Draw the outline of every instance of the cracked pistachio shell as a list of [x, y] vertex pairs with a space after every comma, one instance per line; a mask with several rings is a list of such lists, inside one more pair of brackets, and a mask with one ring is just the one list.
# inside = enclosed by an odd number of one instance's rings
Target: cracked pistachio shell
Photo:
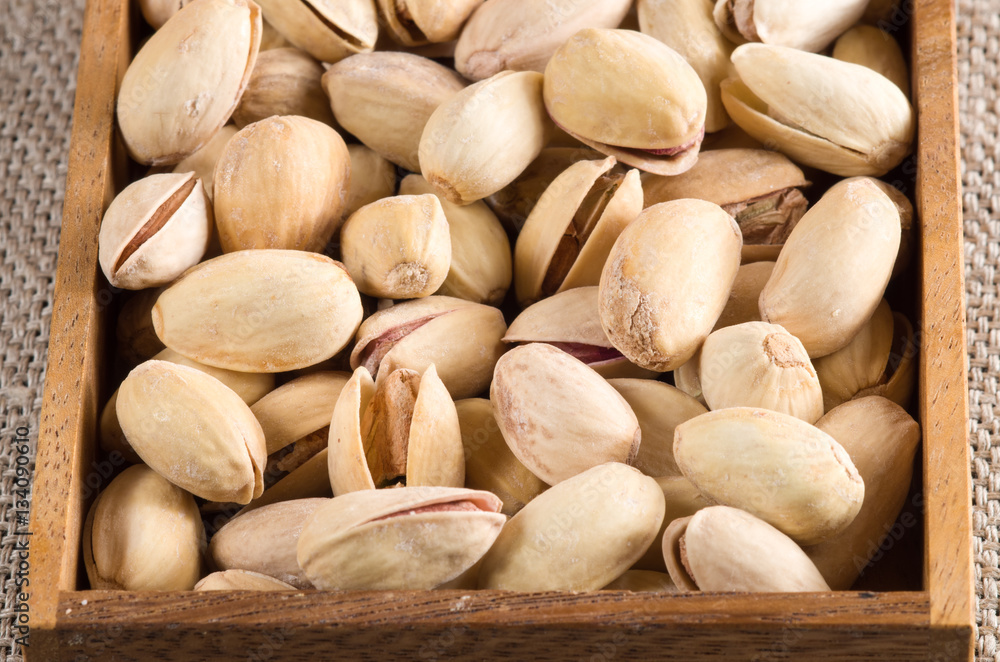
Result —
[[737, 44], [742, 44], [748, 41], [788, 47], [803, 51], [816, 52], [822, 51], [841, 34], [861, 18], [869, 0], [826, 0], [822, 2], [799, 2], [795, 0], [716, 0], [713, 14], [720, 31]]
[[520, 343], [543, 342], [554, 346], [582, 361], [606, 379], [617, 377], [655, 378], [658, 373], [640, 367], [630, 362], [614, 347], [601, 326], [598, 311], [598, 286], [569, 289], [538, 301], [522, 311], [512, 322], [503, 339], [505, 343]]
[[472, 398], [456, 401], [456, 406], [465, 454], [465, 487], [470, 489], [485, 490], [497, 495], [503, 503], [502, 513], [511, 517], [549, 486], [537, 477], [514, 456], [500, 431], [489, 400], [484, 398]]
[[436, 295], [401, 303], [375, 313], [366, 319], [358, 330], [356, 342], [350, 358], [352, 369], [364, 365], [375, 378], [382, 369], [408, 368], [421, 373], [434, 363], [439, 376], [455, 399], [477, 396], [488, 388], [496, 362], [506, 349], [501, 339], [507, 329], [502, 313], [496, 308], [451, 297]]
[[325, 498], [307, 498], [266, 505], [237, 516], [216, 532], [209, 545], [209, 554], [219, 570], [239, 569], [258, 572], [298, 588], [313, 588], [298, 564], [296, 557], [297, 544], [305, 522], [318, 508], [330, 500]]
[[766, 261], [741, 264], [738, 270], [731, 289], [728, 302], [717, 320], [713, 331], [726, 327], [747, 322], [755, 322], [760, 321], [760, 315], [758, 302], [760, 294], [774, 269], [775, 262]]
[[121, 427], [130, 445], [146, 464], [173, 483], [197, 496], [210, 500], [247, 503], [263, 491], [262, 472], [266, 457], [264, 436], [259, 424], [246, 404], [238, 395], [213, 376], [196, 369], [163, 361], [150, 360], [130, 372], [119, 388], [116, 410]]
[[894, 326], [893, 313], [884, 298], [869, 319], [846, 346], [830, 354], [815, 360], [814, 364], [822, 387], [825, 412], [855, 397], [857, 393], [883, 383], [892, 348]]
[[732, 57], [738, 76], [722, 82], [722, 99], [732, 119], [751, 136], [777, 149], [799, 163], [843, 176], [884, 174], [899, 164], [910, 150], [915, 130], [915, 112], [903, 92], [888, 79], [867, 67], [781, 46], [747, 44], [736, 48]]
[[265, 19], [292, 44], [322, 62], [334, 63], [356, 53], [370, 51], [374, 48], [378, 33], [378, 19], [374, 0], [261, 0], [259, 3]]
[[460, 298], [479, 303], [500, 306], [510, 285], [512, 276], [512, 261], [510, 244], [502, 225], [482, 200], [463, 206], [453, 204], [443, 197], [419, 174], [410, 174], [400, 182], [400, 195], [411, 195], [433, 194], [438, 197], [447, 221], [451, 242], [451, 261], [447, 276], [437, 291], [438, 294]]
[[648, 207], [622, 232], [611, 251], [600, 279], [599, 310], [602, 326], [616, 348], [631, 361], [648, 369], [660, 371], [672, 370], [689, 359], [708, 335], [725, 306], [740, 263], [742, 237], [734, 219], [715, 204], [700, 200], [682, 199]]
[[676, 592], [677, 588], [667, 573], [653, 571], [630, 569], [603, 588], [603, 590], [620, 590], [638, 592]]
[[730, 124], [730, 120], [722, 104], [719, 86], [722, 81], [731, 75], [730, 57], [734, 46], [717, 28], [713, 18], [712, 5], [706, 0], [638, 0], [637, 5], [639, 27], [642, 32], [662, 42], [679, 53], [694, 69], [706, 89], [707, 103], [705, 129], [708, 134], [723, 129]]
[[214, 172], [216, 164], [229, 140], [238, 132], [237, 127], [228, 124], [217, 131], [207, 143], [191, 155], [175, 165], [173, 169], [173, 173], [184, 173], [193, 172], [195, 176], [201, 179], [202, 185], [209, 200], [213, 199]]
[[868, 178], [843, 181], [835, 185], [803, 216], [786, 241], [772, 274], [760, 296], [759, 304], [762, 321], [781, 325], [800, 340], [812, 358], [825, 356], [847, 345], [872, 315], [881, 300], [889, 280], [900, 242], [899, 213], [889, 197]]
[[554, 129], [542, 99], [543, 76], [539, 73], [503, 71], [490, 78], [474, 83], [441, 104], [428, 119], [420, 139], [418, 154], [421, 174], [443, 197], [456, 204], [465, 205], [495, 193], [511, 183], [538, 156]]
[[337, 371], [320, 371], [293, 379], [270, 392], [251, 405], [251, 410], [260, 424], [266, 440], [267, 451], [269, 455], [330, 424], [334, 404], [350, 377], [349, 373]]
[[626, 30], [584, 29], [568, 39], [554, 54], [546, 67], [544, 83], [545, 105], [554, 122], [567, 133], [585, 144], [626, 164], [654, 174], [676, 175], [694, 166], [703, 136], [707, 100], [705, 89], [695, 71], [680, 54], [650, 36]]
[[252, 590], [257, 591], [290, 590], [295, 590], [294, 586], [263, 574], [251, 571], [236, 569], [214, 572], [201, 579], [194, 587], [194, 591], [213, 591], [217, 590], [232, 591]]
[[362, 142], [388, 160], [410, 171], [419, 172], [418, 148], [424, 128], [434, 111], [443, 103], [465, 88], [466, 84], [454, 71], [429, 59], [408, 53], [378, 52], [353, 56], [333, 65], [323, 77], [322, 81], [338, 123]]
[[794, 416], [813, 424], [824, 414], [823, 393], [817, 372], [801, 342], [779, 325], [757, 322], [748, 322], [717, 330], [708, 336], [700, 350], [699, 377], [703, 395], [709, 408], [715, 410], [730, 407], [758, 407]]
[[596, 590], [605, 586], [629, 568], [652, 544], [664, 514], [663, 494], [655, 480], [624, 464], [610, 462], [595, 466], [562, 482], [536, 497], [505, 525], [494, 545], [484, 557], [479, 572], [479, 588], [528, 591], [561, 590], [565, 591]]
[[503, 70], [543, 72], [547, 63], [558, 47], [580, 30], [586, 28], [615, 28], [622, 22], [630, 6], [630, 0], [558, 0], [551, 2], [539, 2], [535, 0], [490, 0], [478, 8], [464, 27], [455, 49], [455, 66], [462, 75], [471, 80], [481, 80], [490, 77]]
[[548, 344], [533, 343], [513, 348], [498, 360], [490, 390], [490, 398], [499, 427], [514, 455], [537, 476], [549, 484], [554, 485], [595, 466], [608, 462], [633, 463], [640, 444], [640, 428], [636, 417], [625, 399], [599, 375], [578, 359]]
[[228, 142], [216, 166], [214, 186], [214, 209], [222, 250], [227, 253], [247, 249], [284, 249], [321, 252], [340, 226], [351, 180], [350, 157], [343, 139], [329, 126], [308, 118], [293, 116], [274, 116], [245, 126]]
[[662, 523], [653, 543], [646, 552], [631, 568], [635, 569], [667, 572], [662, 547], [663, 536], [667, 528], [674, 520], [692, 515], [707, 506], [712, 505], [697, 489], [691, 482], [682, 476], [667, 476], [654, 478], [663, 492], [665, 503], [665, 511]]
[[332, 126], [335, 122], [329, 100], [322, 88], [321, 79], [326, 70], [320, 63], [308, 54], [296, 48], [286, 47], [263, 51], [259, 54], [247, 87], [233, 115], [233, 121], [239, 128], [274, 115], [285, 116], [301, 116]]
[[329, 499], [307, 521], [298, 542], [297, 558], [300, 566], [315, 586], [322, 589], [430, 589], [456, 578], [478, 561], [494, 541], [507, 519], [499, 511], [502, 503], [491, 493], [460, 488], [426, 486], [354, 492]]
[[448, 221], [438, 198], [431, 194], [418, 195], [398, 195], [371, 203], [362, 207], [348, 218], [341, 229], [340, 244], [343, 263], [361, 292], [371, 296], [389, 299], [408, 299], [425, 297], [435, 292], [444, 282], [450, 268], [452, 248]]
[[823, 592], [831, 590], [819, 571], [794, 540], [766, 522], [738, 509], [724, 506], [712, 506], [699, 511], [692, 516], [676, 520], [668, 527], [663, 539], [663, 553], [670, 576], [680, 589], [692, 591], [759, 592]]
[[160, 590], [191, 590], [201, 575], [202, 559], [206, 545], [205, 530], [194, 498], [182, 489], [169, 482], [145, 465], [136, 465], [123, 470], [98, 496], [90, 510], [83, 530], [83, 547], [84, 563], [92, 589], [141, 591]]
[[598, 284], [602, 269], [614, 243], [623, 230], [643, 209], [643, 194], [638, 171], [633, 169], [623, 175], [612, 171], [616, 163], [612, 156], [600, 161], [579, 161], [570, 166], [550, 184], [532, 209], [517, 238], [514, 254], [515, 287], [519, 303], [524, 306], [556, 293], [575, 288]]
[[363, 314], [359, 293], [342, 265], [323, 255], [289, 250], [252, 250], [227, 254], [202, 263], [187, 272], [162, 293], [153, 308], [152, 317], [157, 336], [170, 348], [201, 363], [244, 372], [282, 372], [313, 365], [334, 356], [353, 338]]
[[230, 118], [248, 82], [257, 56], [261, 32], [261, 19], [258, 5], [248, 0], [205, 0], [191, 3], [176, 13], [145, 43], [130, 63], [121, 82], [116, 114], [124, 142], [130, 154], [141, 163], [149, 165], [172, 165], [191, 155], [204, 145]]
[[384, 198], [392, 197], [396, 191], [396, 168], [392, 163], [373, 150], [363, 145], [351, 144], [346, 146], [350, 157], [352, 175], [347, 200], [343, 214], [345, 219], [363, 206]]
[[448, 42], [457, 38], [464, 22], [477, 7], [482, 4], [482, 0], [378, 0], [379, 9], [386, 22], [392, 37], [399, 43], [405, 46], [416, 46], [432, 43]]
[[633, 465], [643, 473], [656, 478], [682, 475], [673, 455], [674, 429], [682, 423], [708, 411], [705, 406], [679, 389], [662, 382], [649, 379], [626, 379], [609, 379], [608, 383], [625, 399], [638, 419], [642, 440]]
[[212, 210], [201, 183], [193, 172], [182, 174], [167, 173], [150, 175], [131, 184], [115, 197], [102, 220], [99, 237], [99, 260], [103, 273], [112, 286], [125, 289], [143, 289], [167, 284], [198, 263], [207, 249], [213, 220]]
[[913, 461], [920, 439], [920, 427], [903, 408], [881, 396], [869, 396], [847, 402], [833, 409], [817, 422], [817, 427], [836, 439], [851, 457], [867, 487], [862, 507], [852, 524], [838, 535], [820, 544], [804, 548], [834, 590], [848, 590], [866, 566], [865, 562], [879, 551], [881, 542], [891, 529], [904, 505], [909, 491], [913, 468]]
[[833, 537], [848, 526], [861, 508], [865, 489], [864, 483], [843, 447], [829, 435], [798, 418], [764, 409], [745, 407], [733, 407], [709, 412], [679, 425], [675, 431], [674, 456], [683, 474], [708, 498], [718, 503], [742, 509], [768, 522], [801, 544], [815, 544]]
[[838, 38], [833, 48], [832, 57], [839, 60], [865, 66], [877, 72], [896, 84], [908, 98], [910, 94], [909, 75], [904, 56], [898, 42], [886, 31], [871, 25], [856, 25]]

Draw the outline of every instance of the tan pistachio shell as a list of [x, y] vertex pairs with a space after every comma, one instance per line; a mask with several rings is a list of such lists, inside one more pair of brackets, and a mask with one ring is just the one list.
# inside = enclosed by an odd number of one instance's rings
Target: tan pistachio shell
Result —
[[443, 103], [462, 90], [466, 84], [454, 71], [429, 59], [408, 53], [377, 52], [350, 57], [332, 66], [323, 77], [322, 84], [330, 99], [333, 112], [341, 126], [386, 159], [410, 171], [419, 172], [418, 148], [424, 128], [434, 111]]
[[465, 453], [465, 487], [470, 489], [485, 490], [497, 495], [503, 503], [501, 513], [512, 516], [548, 487], [545, 483], [520, 462], [507, 445], [494, 415], [490, 401], [484, 398], [458, 400], [455, 404], [458, 416]]
[[861, 18], [868, 4], [868, 0], [826, 0], [822, 2], [798, 2], [794, 0], [715, 0], [714, 16], [719, 29], [737, 44], [749, 41], [788, 47], [804, 51], [815, 52], [822, 51], [842, 33]]
[[625, 399], [599, 375], [576, 358], [548, 344], [533, 343], [513, 348], [497, 361], [490, 393], [493, 410], [502, 433], [515, 456], [537, 476], [549, 484], [554, 485], [595, 466], [608, 462], [633, 463], [641, 439], [638, 421]]
[[865, 499], [860, 511], [850, 526], [830, 540], [804, 549], [835, 590], [848, 590], [867, 565], [868, 560], [875, 556], [884, 537], [888, 535], [905, 503], [911, 482], [914, 458], [920, 439], [920, 426], [900, 406], [882, 397], [870, 396], [847, 402], [833, 409], [817, 422], [817, 427], [837, 440], [851, 457], [866, 485]]
[[484, 202], [479, 201], [463, 206], [455, 205], [442, 196], [419, 174], [410, 174], [400, 182], [400, 195], [412, 195], [433, 194], [437, 196], [446, 217], [451, 241], [451, 261], [447, 276], [436, 293], [460, 298], [475, 302], [498, 306], [502, 303], [512, 279], [512, 260], [510, 243], [498, 219]]
[[232, 117], [234, 122], [239, 128], [274, 115], [285, 116], [289, 115], [306, 117], [331, 126], [336, 125], [328, 98], [322, 88], [321, 79], [326, 70], [318, 61], [303, 51], [293, 47], [265, 50], [259, 54], [248, 84]]
[[[330, 484], [328, 470], [328, 450], [324, 448], [264, 490], [261, 495], [239, 510], [237, 516], [269, 504], [312, 498], [329, 498], [333, 496]], [[311, 438], [321, 435], [323, 443], [327, 443], [329, 431], [325, 428], [308, 436]]]
[[[421, 174], [440, 194], [453, 203], [463, 205], [489, 196], [511, 183], [538, 155], [546, 143], [553, 127], [542, 99], [543, 75], [536, 72], [517, 72], [503, 71], [490, 78], [471, 85], [438, 106], [427, 121], [420, 139], [418, 154]], [[510, 141], [511, 134], [519, 137], [514, 142]]]
[[676, 387], [685, 393], [696, 399], [700, 403], [707, 406], [704, 397], [702, 386], [700, 380], [700, 348], [688, 361], [674, 369], [672, 373], [673, 380]]
[[197, 361], [218, 367], [249, 372], [283, 372], [312, 365], [335, 355], [352, 339], [363, 315], [359, 292], [341, 264], [321, 255], [289, 250], [256, 250], [232, 253], [204, 262], [190, 270], [162, 293], [153, 308], [152, 317], [157, 336], [169, 347]]
[[869, 319], [846, 346], [830, 354], [815, 360], [814, 364], [823, 391], [824, 409], [828, 411], [849, 400], [863, 390], [877, 386], [885, 381], [886, 371], [892, 349], [894, 324], [893, 313], [884, 298]]
[[387, 24], [392, 37], [398, 42], [406, 46], [416, 46], [425, 44], [446, 42], [456, 39], [464, 22], [475, 9], [482, 4], [483, 0], [378, 0], [379, 9]]
[[117, 99], [116, 115], [123, 139], [130, 154], [141, 163], [149, 165], [169, 165], [177, 163], [200, 149], [230, 118], [249, 80], [257, 56], [261, 33], [260, 7], [250, 0], [204, 0], [191, 3], [176, 13], [143, 45], [126, 70]]
[[715, 410], [730, 407], [756, 407], [784, 413], [801, 419], [808, 423], [815, 423], [824, 413], [824, 395], [817, 372], [801, 342], [779, 325], [760, 322], [747, 322], [717, 330], [709, 335], [701, 348], [698, 372], [703, 395], [709, 408]]
[[371, 149], [363, 145], [351, 144], [347, 146], [351, 164], [351, 179], [349, 191], [343, 214], [345, 219], [363, 206], [394, 195], [396, 191], [396, 170], [395, 165]]
[[194, 498], [182, 489], [169, 482], [147, 466], [135, 465], [124, 470], [99, 494], [88, 514], [83, 531], [83, 557], [91, 589], [141, 591], [190, 590], [200, 578], [206, 544], [205, 530]]
[[455, 49], [455, 67], [462, 75], [471, 80], [484, 80], [504, 70], [543, 72], [548, 61], [557, 48], [580, 30], [586, 28], [615, 28], [621, 23], [630, 6], [630, 0], [557, 0], [553, 2], [539, 2], [535, 0], [490, 0], [479, 7], [464, 27]]
[[334, 371], [321, 371], [293, 379], [267, 394], [251, 406], [251, 410], [260, 424], [265, 436], [268, 456], [303, 437], [330, 424], [335, 402], [350, 377], [349, 373]]
[[214, 209], [222, 248], [225, 253], [248, 249], [284, 249], [321, 252], [340, 226], [351, 180], [350, 157], [344, 141], [336, 131], [327, 125], [305, 117], [289, 116], [274, 116], [245, 126], [228, 142], [216, 165]]
[[815, 544], [831, 538], [846, 528], [861, 508], [865, 490], [864, 483], [843, 447], [830, 436], [798, 418], [764, 409], [745, 407], [733, 407], [709, 412], [679, 425], [675, 431], [674, 456], [683, 474], [707, 497], [715, 502], [740, 508], [768, 522], [802, 544]]
[[900, 180], [895, 180], [892, 184], [876, 179], [866, 178], [882, 190], [891, 200], [898, 210], [901, 229], [900, 243], [890, 279], [895, 279], [903, 273], [909, 265], [916, 242], [913, 223], [914, 213], [913, 204], [901, 188], [905, 190], [907, 184]]
[[545, 106], [555, 123], [572, 136], [587, 145], [624, 163], [648, 172], [664, 175], [680, 174], [694, 165], [703, 136], [707, 99], [705, 89], [693, 68], [677, 52], [650, 36], [626, 30], [584, 29], [572, 36], [554, 53], [545, 70], [544, 91]]
[[679, 389], [662, 382], [646, 379], [620, 379], [609, 379], [608, 383], [624, 398], [638, 419], [642, 440], [633, 464], [642, 473], [656, 478], [682, 475], [673, 455], [674, 429], [685, 421], [707, 412], [706, 407]]
[[242, 591], [249, 590], [254, 591], [295, 590], [295, 587], [287, 583], [260, 573], [246, 570], [231, 569], [211, 573], [203, 578], [194, 586], [193, 590], [198, 591]]
[[491, 493], [457, 488], [424, 486], [348, 493], [327, 501], [308, 519], [299, 539], [297, 553], [298, 563], [313, 584], [322, 589], [430, 589], [456, 578], [474, 564], [494, 542], [507, 518], [499, 513], [501, 502]]
[[329, 499], [309, 498], [270, 504], [237, 516], [216, 532], [209, 545], [209, 554], [219, 570], [238, 569], [253, 571], [272, 577], [298, 588], [313, 588], [298, 564], [296, 557], [296, 547], [305, 522], [319, 507], [328, 503]]
[[598, 284], [602, 269], [615, 241], [624, 229], [643, 209], [643, 194], [638, 171], [633, 169], [621, 176], [610, 172], [617, 162], [612, 156], [600, 161], [579, 161], [570, 166], [552, 182], [534, 206], [517, 238], [514, 254], [515, 288], [519, 303], [524, 306], [556, 293], [575, 288]]
[[891, 199], [869, 179], [852, 179], [835, 184], [800, 220], [785, 243], [772, 274], [760, 296], [759, 305], [762, 320], [781, 325], [800, 340], [812, 358], [824, 356], [844, 347], [858, 332], [874, 312], [882, 298], [899, 248], [900, 234], [899, 214]]
[[158, 29], [184, 6], [193, 0], [139, 0], [137, 4], [144, 18], [154, 29]]
[[689, 359], [708, 335], [725, 306], [739, 265], [742, 239], [736, 222], [717, 205], [705, 201], [686, 199], [658, 204], [644, 210], [619, 236], [604, 267], [600, 283], [599, 308], [602, 326], [616, 348], [633, 362], [648, 369], [660, 371], [672, 370]]
[[887, 370], [888, 382], [863, 391], [859, 395], [883, 395], [904, 408], [909, 406], [917, 385], [917, 374], [919, 345], [912, 325], [908, 318], [900, 313], [894, 312], [894, 329], [893, 350], [890, 356]]
[[724, 506], [712, 506], [699, 511], [692, 516], [676, 520], [667, 528], [663, 540], [663, 553], [670, 576], [681, 590], [741, 592], [825, 592], [831, 590], [819, 571], [794, 540], [766, 522], [738, 509]]
[[562, 482], [536, 497], [505, 525], [494, 545], [484, 557], [479, 572], [479, 588], [527, 591], [561, 590], [566, 591], [596, 590], [608, 584], [631, 566], [653, 542], [664, 513], [663, 494], [654, 480], [623, 464], [612, 462], [595, 466]]
[[260, 52], [278, 48], [292, 47], [292, 44], [265, 19], [262, 22], [262, 34], [261, 39]]
[[664, 494], [665, 506], [664, 517], [654, 541], [643, 556], [633, 564], [632, 569], [648, 570], [662, 572], [666, 572], [666, 568], [662, 545], [663, 537], [667, 528], [674, 520], [691, 516], [699, 510], [713, 504], [705, 498], [691, 482], [682, 476], [667, 476], [654, 478]]
[[229, 140], [239, 131], [236, 126], [228, 124], [217, 131], [205, 145], [192, 154], [175, 165], [173, 169], [173, 173], [182, 173], [193, 172], [196, 177], [200, 178], [206, 195], [212, 201], [214, 193], [213, 187], [215, 166]]
[[676, 592], [677, 588], [667, 573], [653, 571], [629, 569], [602, 589], [604, 590], [631, 591], [636, 592]]
[[896, 84], [906, 96], [910, 96], [909, 74], [905, 59], [899, 44], [892, 35], [876, 26], [868, 25], [856, 25], [844, 33], [836, 40], [832, 52], [832, 58], [865, 66], [877, 72]]
[[334, 63], [353, 54], [373, 50], [378, 34], [378, 19], [374, 0], [262, 0], [259, 4], [266, 20], [291, 43], [322, 62]]
[[99, 260], [102, 271], [112, 286], [125, 289], [143, 289], [167, 284], [200, 261], [207, 248], [213, 224], [212, 208], [199, 178], [192, 171], [184, 174], [167, 173], [150, 175], [131, 184], [115, 197], [102, 220], [99, 237]]
[[742, 263], [738, 270], [731, 289], [728, 302], [717, 320], [713, 331], [726, 327], [747, 322], [761, 321], [758, 302], [760, 294], [774, 269], [775, 262], [769, 261]]

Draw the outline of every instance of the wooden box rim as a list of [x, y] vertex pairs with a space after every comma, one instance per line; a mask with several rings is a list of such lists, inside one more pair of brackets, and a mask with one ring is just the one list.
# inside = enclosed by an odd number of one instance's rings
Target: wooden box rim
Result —
[[25, 652], [30, 662], [72, 659], [81, 649], [122, 660], [176, 654], [178, 659], [216, 659], [223, 650], [246, 658], [256, 644], [271, 646], [268, 659], [297, 659], [330, 643], [355, 651], [374, 646], [372, 654], [403, 653], [415, 657], [483, 658], [492, 650], [527, 659], [592, 659], [594, 650], [609, 659], [626, 651], [630, 660], [654, 651], [671, 651], [680, 659], [786, 659], [785, 655], [806, 650], [816, 660], [881, 659], [972, 660], [974, 611], [968, 449], [963, 244], [959, 188], [955, 7], [951, 0], [919, 0], [901, 5], [912, 12], [912, 67], [919, 126], [917, 197], [921, 246], [920, 401], [925, 514], [924, 591], [878, 593], [852, 592], [723, 596], [707, 593], [662, 598], [624, 592], [576, 593], [530, 593], [438, 591], [341, 593], [310, 591], [267, 595], [243, 592], [167, 593], [76, 591], [79, 540], [90, 465], [98, 412], [98, 348], [102, 346], [108, 291], [97, 267], [97, 228], [113, 186], [111, 168], [115, 88], [127, 64], [128, 0], [87, 0], [62, 228], [32, 503], [29, 600], [30, 638]]

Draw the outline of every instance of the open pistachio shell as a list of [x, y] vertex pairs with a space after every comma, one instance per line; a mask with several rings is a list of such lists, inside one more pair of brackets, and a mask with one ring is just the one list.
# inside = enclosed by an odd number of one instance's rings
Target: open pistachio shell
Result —
[[331, 126], [335, 126], [335, 119], [331, 110], [330, 103], [321, 85], [321, 78], [326, 71], [320, 63], [308, 54], [296, 48], [287, 47], [262, 51], [258, 57], [247, 87], [233, 115], [233, 121], [240, 128], [273, 115], [306, 117]]
[[217, 131], [206, 144], [192, 154], [175, 165], [173, 169], [173, 173], [185, 173], [192, 172], [202, 181], [202, 185], [210, 201], [214, 197], [214, 172], [217, 162], [229, 141], [238, 131], [236, 126], [228, 124]]
[[191, 155], [205, 144], [227, 122], [239, 102], [255, 64], [261, 36], [261, 19], [259, 6], [250, 0], [205, 0], [191, 3], [176, 13], [143, 45], [126, 70], [118, 96], [116, 115], [126, 147], [134, 159], [146, 165], [172, 165]]
[[267, 394], [250, 407], [260, 424], [265, 436], [268, 456], [307, 435], [329, 425], [336, 400], [350, 377], [348, 373], [333, 371], [321, 371], [293, 379]]
[[760, 321], [759, 297], [772, 273], [776, 262], [766, 261], [742, 263], [738, 270], [731, 289], [728, 301], [712, 331], [737, 324]]
[[887, 302], [883, 299], [871, 317], [847, 345], [833, 353], [817, 359], [814, 363], [823, 391], [824, 409], [828, 411], [852, 398], [863, 390], [885, 383], [887, 366], [892, 348], [894, 323], [893, 314]]
[[667, 476], [654, 478], [664, 494], [665, 506], [665, 511], [662, 523], [653, 543], [642, 557], [632, 565], [634, 569], [647, 570], [665, 572], [666, 568], [662, 545], [664, 534], [667, 528], [674, 520], [691, 516], [699, 510], [713, 504], [703, 496], [691, 482], [682, 476]]
[[392, 37], [398, 42], [406, 46], [416, 46], [429, 43], [437, 43], [450, 41], [458, 37], [462, 25], [471, 13], [481, 4], [483, 0], [378, 0], [379, 9], [387, 24]]
[[350, 156], [352, 179], [343, 215], [348, 217], [363, 206], [395, 194], [396, 188], [396, 168], [392, 163], [373, 150], [364, 145], [351, 144], [346, 147]]
[[[241, 515], [247, 512], [270, 504], [301, 499], [316, 498], [328, 498], [333, 496], [328, 473], [328, 448], [324, 448], [265, 489], [261, 495], [239, 510], [236, 514]], [[325, 446], [328, 442], [328, 429], [324, 428], [306, 437], [310, 439], [320, 437]]]
[[714, 10], [715, 20], [720, 30], [736, 43], [755, 42], [784, 46], [804, 51], [817, 52], [824, 50], [833, 40], [861, 18], [868, 4], [868, 0], [826, 0], [822, 2], [798, 2], [794, 0], [716, 0]]
[[262, 0], [259, 4], [266, 20], [291, 43], [320, 61], [334, 63], [356, 53], [371, 51], [375, 44], [378, 32], [378, 19], [374, 0]]

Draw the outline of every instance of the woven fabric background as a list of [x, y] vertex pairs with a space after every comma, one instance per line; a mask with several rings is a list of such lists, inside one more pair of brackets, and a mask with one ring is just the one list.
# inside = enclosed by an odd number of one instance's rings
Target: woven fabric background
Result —
[[[27, 428], [30, 466], [34, 461], [65, 177], [84, 0], [0, 0], [0, 263], [0, 525], [0, 591], [4, 600], [0, 616], [0, 660], [20, 661], [22, 657], [15, 644], [16, 546], [25, 540], [16, 518], [15, 495], [18, 457], [17, 428]], [[977, 594], [977, 661], [1000, 662], [1000, 625], [998, 621], [1000, 566], [1000, 461], [1000, 417], [995, 416], [1000, 372], [1000, 319], [997, 266], [1000, 261], [1000, 183], [998, 131], [1000, 72], [1000, 0], [959, 0], [958, 40], [965, 221], [970, 377], [970, 441], [972, 452], [974, 550]]]

